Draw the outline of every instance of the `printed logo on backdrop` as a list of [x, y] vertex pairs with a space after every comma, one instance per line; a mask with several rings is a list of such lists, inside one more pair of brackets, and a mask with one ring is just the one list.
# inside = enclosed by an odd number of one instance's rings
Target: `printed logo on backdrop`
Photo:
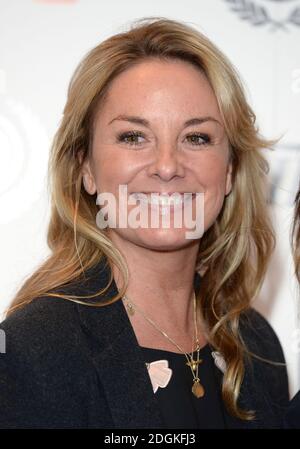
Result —
[[7, 79], [6, 72], [0, 69], [0, 144], [1, 152], [0, 175], [0, 210], [5, 212], [0, 213], [0, 224], [8, 223], [17, 218], [25, 211], [40, 197], [44, 184], [47, 168], [47, 164], [49, 149], [49, 140], [45, 129], [39, 118], [34, 113], [31, 108], [9, 95], [7, 87]]
[[228, 3], [230, 8], [240, 19], [248, 22], [254, 26], [267, 26], [271, 32], [279, 29], [288, 31], [294, 27], [298, 27], [300, 30], [300, 0], [223, 0]]

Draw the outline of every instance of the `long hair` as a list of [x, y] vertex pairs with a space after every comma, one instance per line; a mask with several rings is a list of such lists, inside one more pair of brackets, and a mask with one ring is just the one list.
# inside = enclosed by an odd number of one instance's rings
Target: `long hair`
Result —
[[[205, 233], [200, 241], [196, 269], [202, 276], [202, 283], [197, 299], [211, 345], [223, 354], [227, 364], [227, 370], [224, 376], [222, 389], [223, 399], [229, 412], [242, 419], [252, 419], [253, 415], [239, 407], [237, 402], [244, 373], [246, 348], [241, 337], [239, 323], [241, 316], [249, 309], [251, 301], [260, 289], [274, 245], [274, 234], [268, 217], [266, 195], [266, 176], [269, 167], [262, 152], [275, 143], [261, 137], [257, 128], [255, 115], [247, 102], [243, 86], [235, 69], [225, 56], [207, 37], [190, 25], [161, 17], [146, 17], [135, 22], [128, 31], [124, 31], [105, 40], [89, 52], [80, 63], [71, 79], [61, 122], [54, 138], [49, 161], [49, 186], [51, 193], [51, 216], [49, 224], [47, 239], [51, 254], [24, 283], [14, 298], [8, 313], [40, 296], [59, 296], [64, 299], [86, 304], [86, 296], [65, 295], [51, 292], [55, 288], [73, 280], [106, 256], [111, 272], [109, 284], [99, 294], [108, 290], [113, 278], [112, 267], [117, 264], [123, 276], [122, 289], [107, 303], [92, 303], [94, 307], [105, 306], [118, 300], [125, 294], [128, 281], [128, 270], [125, 260], [106, 234], [96, 226], [96, 195], [87, 195], [82, 182], [82, 165], [91, 148], [93, 136], [93, 124], [96, 112], [101, 107], [112, 80], [127, 69], [150, 58], [165, 60], [179, 59], [194, 64], [208, 79], [216, 97], [229, 141], [233, 171], [233, 184], [231, 193], [226, 197], [220, 213], [215, 222]], [[82, 161], [77, 156], [81, 150], [83, 155]]]

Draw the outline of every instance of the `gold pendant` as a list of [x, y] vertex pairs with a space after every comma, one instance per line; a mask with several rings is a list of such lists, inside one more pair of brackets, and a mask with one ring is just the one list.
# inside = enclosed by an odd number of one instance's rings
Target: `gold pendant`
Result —
[[204, 386], [203, 388], [202, 384], [201, 384], [199, 379], [195, 379], [194, 382], [192, 389], [193, 394], [198, 398], [203, 397], [205, 393]]
[[196, 371], [197, 365], [202, 363], [203, 360], [201, 359], [199, 360], [193, 360], [189, 362], [186, 363], [186, 365], [191, 367], [193, 371]]

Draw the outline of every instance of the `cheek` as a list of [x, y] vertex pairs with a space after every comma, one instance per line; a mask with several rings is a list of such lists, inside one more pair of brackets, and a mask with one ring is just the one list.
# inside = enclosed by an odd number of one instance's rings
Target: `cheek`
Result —
[[206, 228], [215, 221], [222, 207], [226, 191], [227, 168], [227, 164], [224, 159], [214, 158], [202, 164], [201, 170], [199, 170], [199, 179], [205, 193], [204, 198], [204, 212]]
[[121, 152], [117, 152], [110, 148], [102, 146], [104, 147], [98, 148], [96, 153], [95, 151], [94, 162], [96, 183], [98, 191], [105, 192], [117, 192], [120, 184], [128, 184], [130, 180], [131, 176], [134, 171], [134, 165], [124, 157]]
[[199, 173], [198, 177], [200, 182], [204, 187], [207, 193], [215, 191], [225, 192], [227, 175], [227, 162], [223, 156], [212, 156], [211, 157], [204, 159], [200, 162], [198, 172]]

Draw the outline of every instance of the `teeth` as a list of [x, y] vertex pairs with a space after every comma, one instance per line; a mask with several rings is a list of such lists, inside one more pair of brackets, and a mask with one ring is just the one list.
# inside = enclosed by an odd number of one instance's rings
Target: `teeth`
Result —
[[184, 195], [182, 194], [178, 194], [173, 196], [166, 195], [152, 194], [134, 193], [133, 195], [135, 199], [136, 199], [144, 203], [146, 203], [150, 205], [160, 206], [164, 207], [165, 206], [177, 206], [183, 204], [184, 200]]

